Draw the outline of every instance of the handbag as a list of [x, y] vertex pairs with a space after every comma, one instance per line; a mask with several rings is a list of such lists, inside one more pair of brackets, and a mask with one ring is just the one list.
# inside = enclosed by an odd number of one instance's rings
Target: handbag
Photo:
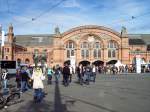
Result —
[[43, 75], [41, 76], [41, 80], [45, 80], [46, 77]]

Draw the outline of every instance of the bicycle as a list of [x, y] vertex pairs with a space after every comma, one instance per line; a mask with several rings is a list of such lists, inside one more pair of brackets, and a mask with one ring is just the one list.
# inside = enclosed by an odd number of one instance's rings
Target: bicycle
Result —
[[5, 97], [3, 94], [0, 94], [0, 109], [4, 109], [3, 108], [17, 103], [21, 102], [21, 94], [19, 90], [12, 90], [9, 94], [9, 95]]

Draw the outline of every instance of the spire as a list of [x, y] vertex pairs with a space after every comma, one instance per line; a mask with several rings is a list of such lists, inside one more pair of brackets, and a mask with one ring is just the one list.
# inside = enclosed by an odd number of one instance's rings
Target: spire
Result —
[[8, 31], [8, 33], [13, 33], [13, 27], [12, 23], [10, 23]]
[[13, 38], [14, 34], [13, 32], [13, 28], [12, 24], [10, 24], [8, 30], [8, 42], [11, 43], [13, 42]]

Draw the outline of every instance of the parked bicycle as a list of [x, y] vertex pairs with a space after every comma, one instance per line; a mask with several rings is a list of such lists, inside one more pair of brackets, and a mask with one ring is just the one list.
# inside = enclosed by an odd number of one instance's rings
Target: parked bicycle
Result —
[[12, 91], [8, 94], [10, 95], [4, 96], [1, 92], [0, 95], [0, 109], [1, 109], [8, 106], [18, 103], [22, 101], [21, 99], [21, 95], [19, 90], [13, 89], [15, 90], [10, 90]]

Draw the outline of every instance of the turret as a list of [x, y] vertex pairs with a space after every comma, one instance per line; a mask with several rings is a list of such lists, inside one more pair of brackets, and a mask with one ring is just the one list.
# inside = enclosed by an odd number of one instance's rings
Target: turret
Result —
[[56, 36], [60, 36], [60, 31], [58, 25], [55, 29], [55, 32]]
[[8, 34], [8, 42], [11, 43], [13, 42], [13, 38], [14, 34], [13, 32], [13, 28], [12, 24], [9, 25]]
[[128, 37], [127, 34], [127, 32], [126, 27], [122, 26], [121, 33], [121, 37], [124, 38]]

